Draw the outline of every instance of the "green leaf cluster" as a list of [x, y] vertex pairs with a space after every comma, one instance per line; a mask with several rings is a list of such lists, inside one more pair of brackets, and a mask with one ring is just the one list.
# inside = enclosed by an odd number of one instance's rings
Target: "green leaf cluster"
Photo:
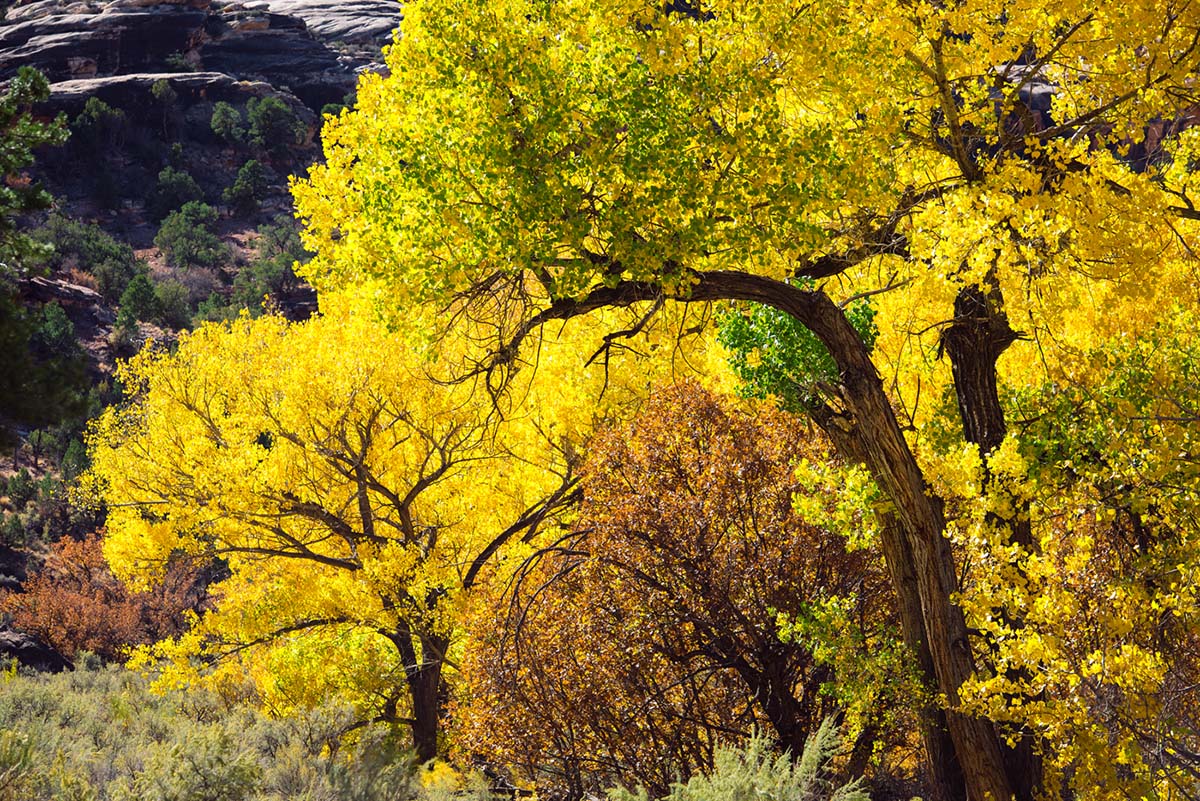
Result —
[[[754, 305], [747, 308], [733, 308], [718, 317], [718, 340], [729, 352], [729, 363], [743, 384], [738, 391], [745, 397], [776, 398], [784, 409], [794, 412], [803, 412], [817, 403], [821, 395], [821, 387], [838, 381], [837, 369], [828, 351], [812, 332], [794, 317], [768, 306]], [[869, 349], [873, 346], [879, 331], [874, 323], [875, 309], [867, 300], [850, 303], [846, 310], [847, 317]]]
[[214, 232], [217, 219], [216, 211], [211, 207], [197, 200], [187, 202], [177, 211], [171, 212], [163, 222], [154, 240], [155, 246], [161, 250], [170, 266], [185, 270], [195, 268], [213, 269], [227, 263], [231, 256], [229, 249]]

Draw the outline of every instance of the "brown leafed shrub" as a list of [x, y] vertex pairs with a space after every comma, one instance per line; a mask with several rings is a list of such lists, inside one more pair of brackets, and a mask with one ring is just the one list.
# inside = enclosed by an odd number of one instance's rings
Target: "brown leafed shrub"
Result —
[[161, 584], [147, 592], [131, 593], [113, 575], [104, 559], [100, 536], [94, 535], [82, 540], [65, 538], [55, 543], [41, 570], [27, 582], [22, 593], [7, 592], [0, 596], [0, 610], [11, 615], [15, 626], [40, 637], [69, 658], [79, 651], [91, 651], [108, 660], [119, 659], [129, 646], [151, 642], [181, 632], [184, 626], [183, 613], [200, 605], [204, 592], [198, 571], [191, 565], [181, 561], [168, 570]]
[[[869, 550], [849, 551], [841, 537], [807, 523], [793, 508], [793, 495], [802, 491], [792, 466], [800, 454], [821, 458], [822, 442], [795, 417], [774, 409], [740, 410], [692, 383], [657, 393], [630, 425], [603, 433], [592, 442], [584, 475], [585, 500], [574, 530], [546, 550], [514, 584], [515, 590], [478, 613], [463, 660], [464, 683], [458, 704], [458, 744], [464, 756], [509, 768], [544, 794], [580, 798], [617, 782], [663, 794], [678, 777], [711, 769], [718, 745], [762, 730], [797, 754], [824, 716], [838, 713], [838, 703], [825, 688], [842, 678], [805, 643], [780, 637], [778, 614], [803, 615], [812, 604], [839, 597], [847, 603], [848, 648], [867, 651], [876, 633], [889, 626], [890, 595], [878, 555]], [[862, 763], [876, 736], [868, 725], [857, 744]]]

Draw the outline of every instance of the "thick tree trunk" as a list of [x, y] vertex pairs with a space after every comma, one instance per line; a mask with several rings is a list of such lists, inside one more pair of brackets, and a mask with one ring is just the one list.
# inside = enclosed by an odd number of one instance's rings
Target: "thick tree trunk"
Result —
[[430, 654], [431, 648], [436, 648], [438, 653], [442, 652], [447, 644], [443, 641], [430, 642], [431, 638], [423, 638], [422, 661], [415, 670], [408, 671], [407, 678], [412, 704], [412, 731], [416, 760], [422, 763], [438, 757], [438, 735], [442, 715], [441, 692], [441, 659]]
[[843, 372], [844, 397], [858, 438], [874, 478], [892, 502], [904, 538], [885, 542], [885, 559], [903, 569], [910, 563], [916, 579], [917, 600], [913, 600], [913, 586], [897, 585], [902, 606], [919, 602], [937, 688], [948, 702], [947, 724], [970, 801], [1007, 801], [1012, 795], [998, 737], [989, 722], [957, 711], [960, 705], [959, 688], [975, 672], [962, 611], [951, 599], [958, 586], [940, 502], [932, 495], [907, 445], [873, 366], [868, 369], [857, 366]]
[[802, 753], [807, 739], [811, 732], [812, 712], [810, 708], [810, 699], [798, 699], [792, 692], [794, 677], [785, 670], [783, 660], [775, 659], [768, 655], [761, 659], [758, 666], [752, 665], [742, 652], [739, 644], [730, 637], [715, 645], [714, 656], [732, 666], [749, 690], [773, 729], [777, 743], [795, 755]]
[[[920, 672], [932, 689], [936, 689], [936, 674], [932, 655], [926, 634], [916, 570], [898, 518], [892, 512], [882, 512], [879, 517], [885, 560], [898, 600], [902, 634], [917, 663]], [[927, 758], [929, 779], [933, 789], [934, 801], [966, 801], [966, 788], [962, 771], [957, 759], [945, 710], [936, 704], [926, 704], [919, 711], [922, 728], [921, 735]], [[839, 419], [819, 414], [817, 421], [844, 459], [865, 466], [867, 459], [858, 438], [839, 425]]]

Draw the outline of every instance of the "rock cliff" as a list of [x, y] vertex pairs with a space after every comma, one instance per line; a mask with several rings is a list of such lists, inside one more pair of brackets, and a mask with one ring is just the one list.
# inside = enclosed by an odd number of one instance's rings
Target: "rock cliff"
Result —
[[294, 95], [316, 112], [326, 103], [340, 102], [353, 88], [359, 71], [378, 68], [379, 51], [400, 21], [400, 4], [391, 0], [262, 0], [242, 3], [225, 0], [109, 0], [105, 2], [37, 0], [8, 8], [0, 25], [0, 80], [10, 77], [25, 64], [43, 71], [53, 83], [109, 79], [124, 76], [177, 72], [220, 73], [235, 81], [257, 81]]

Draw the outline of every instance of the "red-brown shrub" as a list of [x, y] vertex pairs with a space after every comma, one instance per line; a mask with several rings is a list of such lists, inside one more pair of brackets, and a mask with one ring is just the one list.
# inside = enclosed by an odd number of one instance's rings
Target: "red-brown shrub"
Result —
[[7, 592], [0, 595], [0, 611], [10, 614], [16, 627], [38, 636], [70, 658], [80, 651], [91, 651], [108, 660], [120, 659], [129, 646], [150, 642], [179, 633], [184, 627], [183, 612], [199, 606], [204, 592], [196, 567], [181, 561], [168, 570], [161, 584], [149, 592], [130, 593], [113, 574], [104, 559], [100, 536], [94, 535], [82, 540], [65, 538], [54, 544], [41, 570], [27, 581], [21, 593]]

